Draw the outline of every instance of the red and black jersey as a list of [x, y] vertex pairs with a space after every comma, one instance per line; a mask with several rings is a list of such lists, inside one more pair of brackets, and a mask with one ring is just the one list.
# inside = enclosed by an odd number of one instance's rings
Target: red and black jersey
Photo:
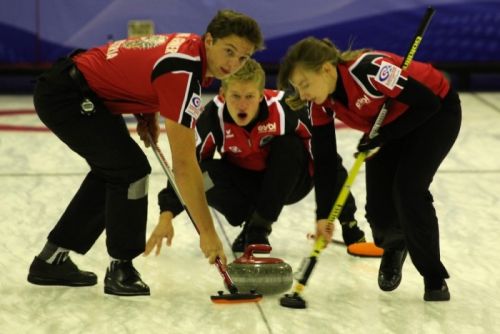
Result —
[[201, 87], [211, 83], [205, 78], [206, 68], [206, 58], [204, 44], [202, 38], [198, 35], [186, 33], [174, 33], [162, 35], [153, 35], [116, 41], [103, 46], [91, 49], [74, 57], [75, 64], [83, 74], [91, 89], [100, 97], [112, 113], [148, 113], [159, 112], [163, 116], [173, 121], [192, 128], [202, 109], [201, 100]]
[[450, 87], [443, 74], [436, 70], [429, 64], [413, 61], [406, 70], [401, 69], [403, 58], [391, 53], [380, 51], [372, 51], [363, 53], [353, 61], [337, 65], [338, 76], [336, 89], [322, 105], [310, 104], [309, 115], [312, 125], [312, 150], [315, 160], [314, 179], [318, 220], [328, 217], [337, 196], [330, 190], [335, 187], [336, 177], [336, 165], [337, 148], [333, 121], [335, 117], [354, 129], [369, 133], [380, 111], [384, 105], [388, 108], [388, 113], [379, 131], [379, 141], [383, 143], [401, 138], [418, 127], [440, 110], [440, 103], [448, 94]]
[[322, 105], [312, 104], [310, 112], [311, 121], [313, 125], [319, 125], [329, 123], [334, 116], [328, 109], [333, 110], [337, 118], [352, 128], [360, 130], [366, 133], [370, 131], [383, 105], [390, 99], [392, 103], [388, 104], [388, 112], [383, 124], [391, 123], [400, 116], [408, 109], [408, 105], [401, 102], [396, 99], [406, 86], [409, 77], [429, 88], [434, 94], [442, 98], [448, 93], [449, 85], [443, 74], [428, 64], [416, 61], [411, 62], [407, 70], [402, 70], [400, 67], [403, 61], [402, 57], [388, 52], [378, 51], [372, 51], [361, 54], [356, 60], [342, 64], [337, 65], [338, 76], [346, 95], [343, 100], [336, 98], [335, 93]]
[[221, 96], [217, 96], [206, 105], [196, 124], [197, 152], [199, 160], [212, 159], [216, 151], [229, 162], [242, 168], [258, 171], [264, 170], [269, 152], [270, 143], [274, 137], [289, 134], [295, 134], [301, 138], [310, 158], [310, 170], [312, 174], [312, 160], [310, 144], [311, 135], [306, 111], [292, 111], [284, 101], [284, 91], [264, 90], [264, 98], [260, 104], [256, 120], [252, 122], [250, 126], [240, 127], [233, 121]]

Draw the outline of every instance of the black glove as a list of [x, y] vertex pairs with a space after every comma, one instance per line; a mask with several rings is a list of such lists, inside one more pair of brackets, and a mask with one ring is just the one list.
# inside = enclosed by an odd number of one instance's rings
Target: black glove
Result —
[[365, 134], [360, 140], [357, 147], [358, 152], [366, 152], [372, 150], [381, 146], [382, 144], [382, 139], [380, 135], [376, 135], [374, 138], [370, 139], [368, 135], [369, 134]]

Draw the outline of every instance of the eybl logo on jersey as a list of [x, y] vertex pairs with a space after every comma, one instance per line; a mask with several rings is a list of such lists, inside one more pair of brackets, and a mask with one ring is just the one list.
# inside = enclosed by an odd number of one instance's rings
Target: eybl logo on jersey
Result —
[[201, 97], [194, 93], [187, 108], [186, 109], [186, 113], [190, 114], [194, 119], [198, 119], [198, 118], [202, 111], [201, 102]]
[[395, 65], [384, 61], [382, 61], [378, 72], [375, 78], [376, 81], [390, 89], [393, 89], [396, 85], [400, 76], [401, 69]]
[[271, 123], [271, 122], [268, 123], [259, 125], [257, 128], [259, 133], [270, 132], [275, 132], [277, 126], [275, 122]]

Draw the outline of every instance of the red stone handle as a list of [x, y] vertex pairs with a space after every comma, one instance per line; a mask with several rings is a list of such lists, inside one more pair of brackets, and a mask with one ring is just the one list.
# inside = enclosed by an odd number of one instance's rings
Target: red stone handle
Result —
[[243, 257], [244, 258], [252, 259], [253, 258], [253, 254], [256, 250], [257, 251], [261, 253], [270, 253], [272, 249], [273, 248], [269, 245], [263, 244], [252, 244], [248, 245], [244, 252]]

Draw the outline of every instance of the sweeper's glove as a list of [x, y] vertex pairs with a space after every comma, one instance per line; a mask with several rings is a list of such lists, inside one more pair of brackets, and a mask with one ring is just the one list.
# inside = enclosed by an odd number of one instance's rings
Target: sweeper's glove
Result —
[[358, 144], [357, 148], [358, 152], [367, 152], [376, 148], [379, 148], [382, 144], [382, 139], [380, 135], [378, 135], [371, 139], [365, 134], [361, 139]]

